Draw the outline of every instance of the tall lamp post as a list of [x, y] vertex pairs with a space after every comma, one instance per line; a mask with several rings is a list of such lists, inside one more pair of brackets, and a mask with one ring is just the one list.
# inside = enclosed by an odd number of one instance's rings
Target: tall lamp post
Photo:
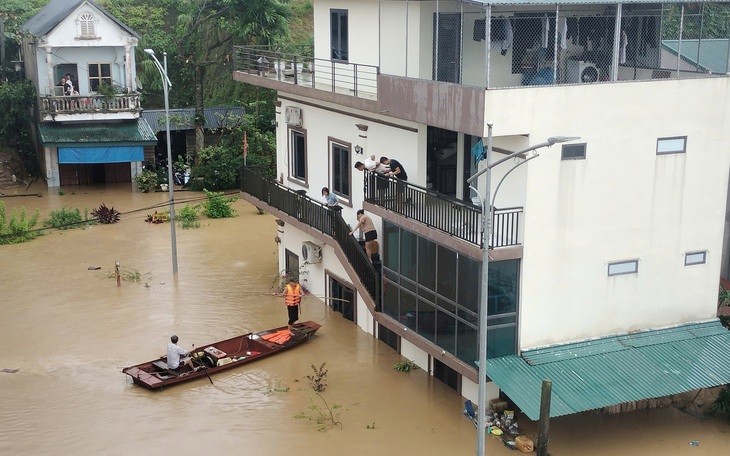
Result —
[[163, 58], [164, 66], [160, 63], [152, 49], [143, 50], [151, 57], [161, 76], [163, 84], [163, 89], [165, 108], [166, 130], [168, 178], [169, 200], [170, 223], [171, 231], [172, 265], [173, 274], [177, 274], [178, 270], [175, 223], [174, 196], [173, 184], [174, 184], [173, 176], [171, 144], [170, 133], [169, 98], [169, 89], [172, 85], [167, 74], [167, 53], [163, 51]]
[[[486, 150], [486, 166], [476, 174], [467, 179], [467, 182], [482, 202], [482, 250], [483, 254], [480, 304], [478, 316], [479, 322], [478, 399], [477, 419], [478, 439], [477, 456], [484, 456], [485, 452], [486, 406], [486, 377], [487, 355], [488, 280], [489, 260], [489, 242], [491, 238], [492, 220], [492, 210], [497, 191], [496, 190], [490, 201], [491, 185], [491, 170], [496, 166], [519, 155], [558, 143], [579, 139], [579, 137], [553, 136], [549, 138], [544, 142], [510, 154], [491, 164], [492, 146], [492, 122], [487, 122], [488, 130]], [[486, 183], [483, 197], [476, 188], [470, 185], [486, 172]], [[538, 156], [534, 155], [512, 167], [505, 175], [530, 160]]]

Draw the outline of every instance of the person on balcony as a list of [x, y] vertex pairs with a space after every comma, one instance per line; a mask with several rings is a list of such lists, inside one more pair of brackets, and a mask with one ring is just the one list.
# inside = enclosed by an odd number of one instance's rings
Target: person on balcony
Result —
[[390, 171], [385, 175], [396, 178], [396, 193], [395, 210], [401, 212], [403, 209], [404, 194], [406, 186], [405, 184], [408, 179], [408, 177], [404, 167], [400, 162], [394, 159], [390, 159], [384, 156], [380, 158], [380, 162], [390, 167]]
[[377, 238], [377, 232], [373, 223], [370, 217], [364, 214], [364, 209], [358, 210], [356, 215], [358, 222], [348, 234], [353, 235], [355, 231], [361, 228], [364, 234], [365, 242], [365, 251], [369, 260], [372, 261], [372, 255], [377, 254], [379, 249]]
[[322, 190], [322, 195], [325, 199], [325, 205], [331, 208], [338, 207], [339, 209], [339, 203], [337, 198], [335, 194], [331, 193], [328, 187], [323, 187]]
[[[371, 155], [370, 157], [366, 158], [364, 163], [359, 161], [355, 163], [354, 167], [360, 171], [368, 170], [368, 171], [380, 174], [384, 176], [391, 170], [386, 164], [375, 160], [375, 155]], [[382, 205], [383, 203], [385, 191], [387, 189], [388, 185], [387, 179], [383, 178], [378, 178], [372, 174], [369, 183], [371, 185], [377, 187], [377, 198], [378, 204]]]

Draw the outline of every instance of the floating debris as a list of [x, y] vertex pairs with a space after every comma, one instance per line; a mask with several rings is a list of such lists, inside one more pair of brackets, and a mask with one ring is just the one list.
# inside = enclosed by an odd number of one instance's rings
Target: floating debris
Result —
[[86, 269], [91, 270], [100, 270], [101, 268], [102, 267], [94, 266], [90, 266]]
[[692, 441], [688, 443], [690, 444], [688, 445], [693, 446], [699, 446], [699, 442], [697, 441]]
[[7, 373], [15, 373], [19, 371], [19, 369], [10, 369], [7, 368], [0, 370], [0, 372]]

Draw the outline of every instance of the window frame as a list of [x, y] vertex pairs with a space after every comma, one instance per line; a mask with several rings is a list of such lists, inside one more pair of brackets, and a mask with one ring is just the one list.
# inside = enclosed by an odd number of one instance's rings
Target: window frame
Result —
[[[96, 22], [97, 22], [95, 17], [92, 13], [88, 12], [84, 12], [79, 15], [77, 20], [78, 26], [79, 38], [87, 39], [92, 38], [98, 38], [97, 31]], [[86, 31], [92, 33], [83, 33]]]
[[[111, 85], [113, 85], [113, 79], [111, 71], [112, 69], [112, 64], [104, 62], [87, 62], [88, 88], [89, 92], [98, 92], [97, 90], [99, 86], [103, 82], [107, 82]], [[102, 68], [104, 66], [108, 66], [109, 77], [102, 76], [103, 73]], [[92, 76], [91, 67], [96, 65], [98, 72], [98, 76]], [[95, 89], [92, 81], [98, 82]]]
[[[662, 155], [675, 154], [686, 153], [687, 147], [687, 136], [662, 137], [657, 138], [656, 149], [656, 155]], [[683, 142], [683, 146], [681, 150], [677, 149], [667, 150], [660, 150], [660, 146], [664, 140], [666, 142], [680, 140], [684, 141]]]
[[[707, 250], [701, 251], [691, 251], [685, 253], [684, 266], [691, 266], [695, 265], [706, 264], [707, 260]], [[688, 261], [691, 256], [698, 256], [701, 255], [701, 261]]]
[[[328, 137], [328, 154], [329, 186], [330, 190], [337, 196], [340, 203], [351, 207], [352, 193], [353, 188], [352, 183], [351, 161], [352, 157], [352, 144], [348, 142], [339, 140], [333, 137]], [[342, 190], [337, 188], [335, 184], [335, 167], [334, 152], [335, 146], [344, 152], [345, 157], [341, 161], [341, 170], [347, 174], [346, 179], [346, 183], [349, 189], [349, 194], [345, 194]]]
[[[639, 259], [632, 259], [630, 260], [625, 260], [608, 262], [607, 269], [607, 274], [609, 277], [621, 275], [638, 274]], [[634, 264], [635, 266], [632, 271], [611, 272], [612, 266], [629, 265], [630, 264]]]
[[[330, 9], [330, 58], [334, 61], [349, 62], [349, 14], [347, 9]], [[343, 31], [341, 26], [343, 17], [345, 26]], [[343, 36], [344, 38], [344, 47], [343, 44]], [[337, 43], [334, 42], [336, 38]]]
[[[561, 147], [561, 160], [585, 160], [587, 152], [587, 143], [572, 143], [570, 144], [563, 144]], [[582, 146], [582, 156], [566, 156], [566, 149], [577, 148], [578, 146]]]
[[[307, 130], [305, 129], [294, 127], [289, 127], [288, 130], [288, 152], [287, 150], [289, 160], [288, 173], [288, 179], [307, 187], [308, 183], [307, 137]], [[298, 176], [295, 172], [296, 159], [295, 154], [299, 152], [294, 149], [295, 145], [294, 136], [299, 134], [303, 139], [303, 145], [302, 158], [303, 162], [304, 176]]]

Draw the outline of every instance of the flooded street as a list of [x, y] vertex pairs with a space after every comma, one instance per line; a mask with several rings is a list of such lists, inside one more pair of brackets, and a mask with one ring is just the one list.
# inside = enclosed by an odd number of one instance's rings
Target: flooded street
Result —
[[[372, 454], [475, 455], [476, 439], [474, 426], [459, 414], [463, 407], [462, 396], [420, 370], [405, 375], [392, 367], [402, 357], [312, 296], [304, 298], [301, 321], [312, 320], [323, 325], [316, 337], [303, 346], [274, 357], [215, 375], [212, 385], [204, 378], [155, 393], [133, 385], [120, 369], [162, 355], [171, 334], [178, 334], [183, 349], [287, 323], [283, 298], [271, 296], [269, 290], [277, 274], [276, 225], [272, 215], [258, 215], [254, 207], [240, 200], [234, 204], [238, 217], [220, 220], [202, 219], [201, 229], [176, 229], [179, 270], [177, 277], [172, 274], [169, 224], [152, 225], [143, 221], [155, 209], [145, 209], [165, 202], [168, 194], [131, 192], [129, 183], [67, 192], [62, 196], [37, 184], [27, 191], [23, 188], [1, 191], [7, 194], [42, 192], [42, 197], [3, 198], [9, 213], [13, 207], [40, 208], [42, 221], [51, 210], [67, 206], [91, 210], [103, 203], [122, 212], [121, 223], [64, 231], [56, 231], [24, 244], [0, 246], [0, 369], [20, 369], [15, 373], [0, 373], [0, 455], [97, 455], [160, 454], [367, 455]], [[671, 408], [610, 416], [588, 413], [552, 420], [550, 452], [553, 456], [580, 455], [724, 455], [730, 446], [730, 424], [719, 419], [702, 421]], [[305, 377], [325, 361], [328, 371], [325, 396], [344, 426], [320, 433], [313, 422], [293, 417], [307, 410], [313, 392]], [[123, 281], [119, 289], [110, 277], [118, 260], [124, 270], [141, 274], [140, 282]], [[487, 455], [513, 454], [498, 439], [488, 438]], [[188, 200], [201, 201], [200, 193], [177, 192], [178, 211]], [[518, 422], [535, 439], [536, 425], [524, 418]]]

